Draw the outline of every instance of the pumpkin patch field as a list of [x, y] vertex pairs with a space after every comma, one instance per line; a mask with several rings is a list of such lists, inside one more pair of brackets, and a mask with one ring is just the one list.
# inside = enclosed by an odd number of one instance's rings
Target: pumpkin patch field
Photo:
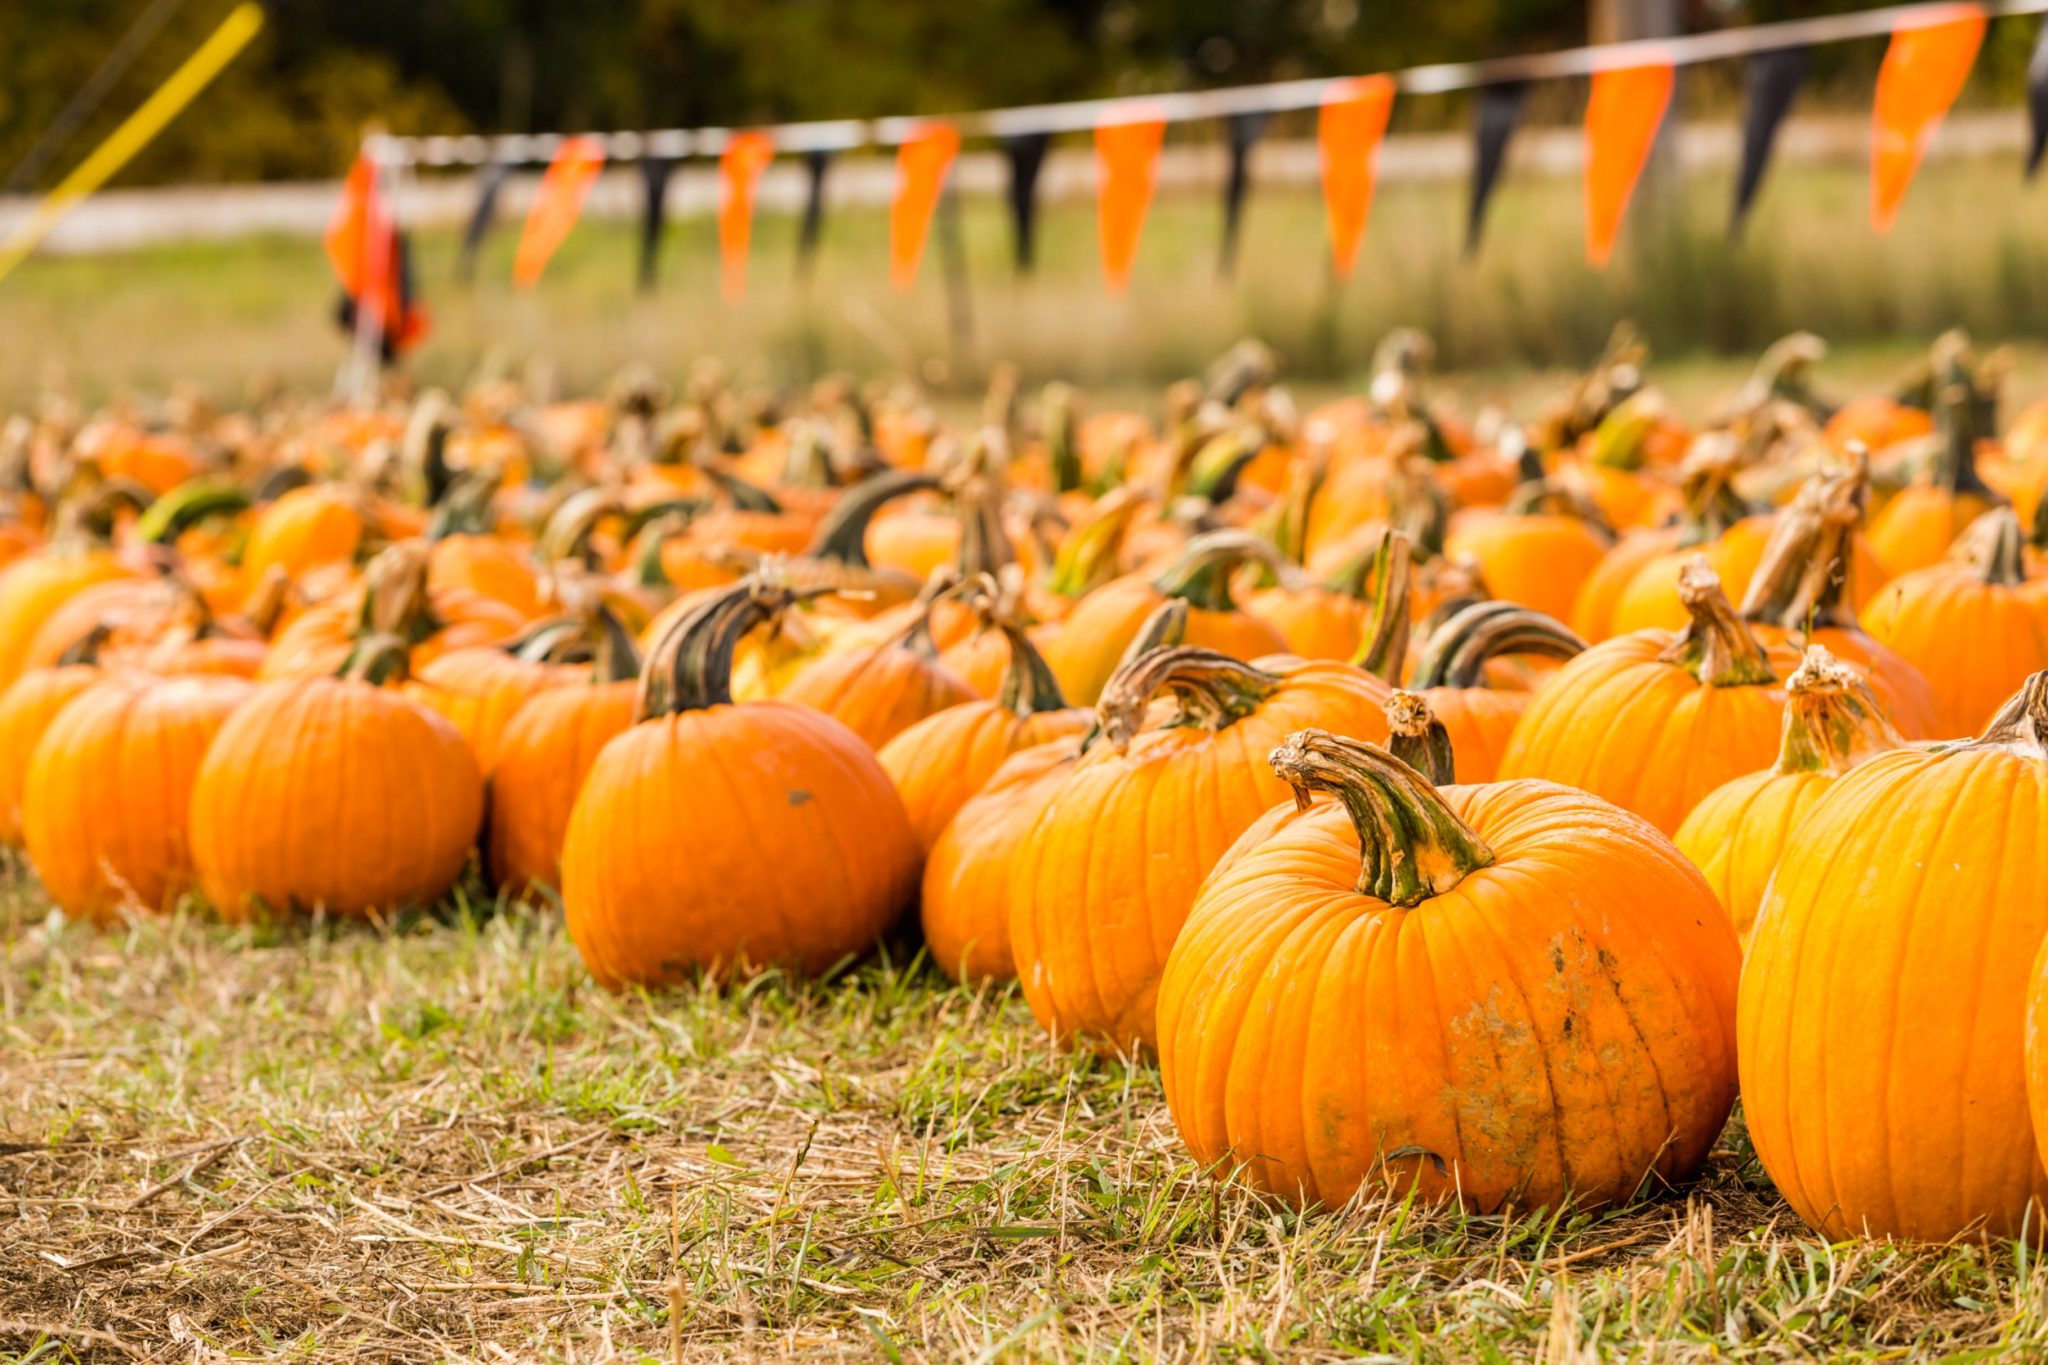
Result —
[[547, 401], [502, 376], [347, 405], [279, 392], [227, 409], [187, 396], [91, 409], [54, 395], [0, 429], [0, 1360], [771, 1360], [1758, 1360], [2048, 1357], [2048, 409], [2009, 393], [2009, 355], [1946, 333], [1884, 385], [1842, 379], [1815, 336], [1788, 336], [1713, 402], [1676, 401], [1626, 327], [1590, 369], [1503, 404], [1450, 397], [1423, 335], [1396, 331], [1348, 393], [1297, 396], [1272, 352], [1249, 340], [1157, 396], [1126, 403], [1000, 369], [985, 395], [936, 395], [905, 379], [759, 391], [711, 362]]

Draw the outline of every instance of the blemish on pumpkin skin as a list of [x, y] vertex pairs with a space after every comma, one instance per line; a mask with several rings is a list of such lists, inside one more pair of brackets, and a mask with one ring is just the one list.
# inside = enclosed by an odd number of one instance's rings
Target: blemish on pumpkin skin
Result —
[[793, 807], [802, 806], [813, 799], [812, 794], [808, 790], [800, 789], [792, 789], [788, 794], [788, 804]]

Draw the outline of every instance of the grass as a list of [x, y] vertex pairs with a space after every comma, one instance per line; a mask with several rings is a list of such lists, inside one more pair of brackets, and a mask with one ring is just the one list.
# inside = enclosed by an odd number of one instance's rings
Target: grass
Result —
[[[476, 284], [456, 282], [454, 232], [426, 231], [418, 242], [420, 278], [437, 327], [415, 367], [432, 382], [457, 382], [482, 362], [542, 362], [566, 388], [590, 388], [631, 358], [677, 374], [699, 355], [723, 356], [749, 381], [789, 384], [830, 369], [911, 371], [976, 390], [991, 360], [1014, 359], [1032, 376], [1150, 386], [1198, 369], [1241, 334], [1259, 334], [1280, 348], [1298, 380], [1351, 382], [1389, 326], [1417, 324], [1437, 336], [1444, 366], [1478, 373], [1584, 364], [1620, 317], [1637, 319], [1664, 358], [1751, 356], [1780, 334], [1803, 326], [1855, 350], [1902, 351], [1957, 323], [1992, 341], [2034, 336], [2048, 301], [2048, 239], [2037, 230], [2044, 188], [2023, 183], [2015, 156], [1934, 157], [1920, 174], [1894, 235], [1878, 239], [1867, 229], [1867, 173], [1860, 165], [1787, 165], [1767, 186], [1744, 238], [1727, 240], [1728, 173], [1691, 177], [1657, 231], [1642, 234], [1606, 276], [1584, 266], [1580, 190], [1575, 178], [1510, 177], [1497, 196], [1480, 256], [1461, 253], [1465, 186], [1451, 181], [1383, 185], [1355, 278], [1331, 280], [1319, 196], [1303, 187], [1262, 186], [1247, 207], [1242, 265], [1235, 281], [1216, 277], [1220, 209], [1210, 194], [1163, 195], [1147, 225], [1131, 295], [1112, 300], [1101, 289], [1092, 204], [1048, 205], [1035, 278], [1013, 278], [1004, 210], [987, 196], [965, 201], [961, 218], [972, 327], [952, 333], [936, 244], [911, 295], [888, 292], [885, 214], [850, 210], [830, 217], [814, 277], [800, 284], [792, 272], [794, 220], [766, 214], [757, 226], [751, 297], [737, 308], [719, 300], [714, 224], [701, 217], [670, 226], [658, 294], [635, 294], [633, 227], [594, 220], [576, 230], [534, 295], [508, 286], [515, 229], [505, 224], [490, 243]], [[101, 256], [36, 258], [0, 287], [0, 403], [26, 401], [49, 375], [66, 375], [94, 398], [127, 387], [158, 390], [186, 380], [233, 400], [256, 378], [322, 388], [341, 363], [343, 341], [331, 323], [332, 284], [316, 240], [259, 237], [228, 243], [190, 243]]]
[[50, 916], [33, 883], [13, 880], [0, 918], [0, 1359], [724, 1360], [733, 1358], [1427, 1360], [2040, 1358], [2048, 1349], [2048, 1275], [2024, 1248], [1826, 1244], [1809, 1235], [1766, 1183], [1735, 1123], [1697, 1186], [1598, 1217], [1518, 1211], [1482, 1218], [1384, 1199], [1304, 1218], [1206, 1178], [1179, 1147], [1154, 1068], [1052, 1050], [1014, 992], [952, 989], [903, 949], [814, 984], [766, 976], [742, 988], [613, 997], [591, 986], [555, 916], [457, 903], [376, 928], [342, 923], [234, 930], [191, 912], [106, 934]]

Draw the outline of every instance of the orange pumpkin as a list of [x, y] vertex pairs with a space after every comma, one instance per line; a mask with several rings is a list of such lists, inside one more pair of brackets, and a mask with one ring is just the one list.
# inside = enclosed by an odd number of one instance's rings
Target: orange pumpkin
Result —
[[1768, 655], [1736, 615], [1702, 556], [1689, 566], [1680, 586], [1693, 619], [1682, 633], [1644, 630], [1596, 645], [1562, 666], [1535, 697], [1511, 736], [1500, 764], [1500, 779], [1541, 778], [1577, 787], [1643, 816], [1663, 832], [1672, 833], [1701, 798], [1726, 781], [1769, 765], [1775, 752], [1784, 695]]
[[397, 639], [372, 637], [359, 646], [342, 676], [289, 679], [262, 684], [223, 725], [200, 766], [191, 797], [190, 849], [200, 885], [217, 910], [231, 920], [296, 910], [360, 916], [431, 902], [448, 891], [467, 863], [482, 817], [482, 781], [471, 749], [450, 723], [383, 683], [403, 673], [406, 646]]
[[0, 843], [14, 848], [22, 843], [24, 805], [32, 760], [43, 733], [67, 704], [105, 676], [95, 663], [84, 661], [28, 671], [0, 694]]
[[1801, 821], [1768, 888], [1751, 933], [1738, 1002], [1740, 1078], [1749, 1135], [1766, 1172], [1799, 1215], [1831, 1239], [1858, 1236], [1940, 1242], [1959, 1237], [2040, 1240], [2048, 1180], [2029, 1122], [2025, 1031], [2033, 963], [2048, 930], [2048, 733], [2048, 673], [2036, 673], [1977, 739], [1878, 754], [1831, 784]]
[[1586, 644], [1555, 620], [1511, 603], [1483, 601], [1461, 609], [1430, 634], [1407, 686], [1418, 692], [1446, 731], [1458, 757], [1458, 779], [1468, 783], [1493, 781], [1512, 735], [1532, 699], [1532, 691], [1494, 686], [1489, 679], [1489, 664], [1523, 655], [1567, 661], [1585, 652]]
[[117, 673], [83, 690], [54, 717], [38, 742], [28, 771], [22, 838], [47, 893], [68, 914], [105, 923], [125, 909], [166, 910], [195, 885], [187, 837], [187, 811], [196, 776], [208, 746], [231, 712], [249, 696], [252, 684], [232, 676], [161, 679]]
[[1705, 795], [1676, 831], [1676, 845], [1702, 870], [1740, 939], [1746, 942], [1767, 885], [1790, 844], [1793, 828], [1824, 792], [1854, 764], [1903, 743], [1861, 676], [1829, 656], [1824, 646], [1813, 645], [1801, 667], [1790, 676], [1778, 760], [1771, 768], [1735, 778]]
[[1255, 823], [1203, 886], [1165, 966], [1158, 1002], [1161, 1076], [1176, 1124], [1198, 1164], [1300, 1207], [1339, 1208], [1368, 1184], [1483, 1213], [1572, 1203], [1593, 1208], [1629, 1201], [1648, 1178], [1682, 1182], [1701, 1169], [1736, 1099], [1733, 1014], [1740, 955], [1707, 887], [1667, 839], [1640, 820], [1586, 793], [1535, 781], [1435, 789], [1423, 774], [1374, 746], [1310, 729], [1289, 737], [1270, 760], [1296, 796]]
[[[1384, 738], [1386, 687], [1366, 673], [1329, 661], [1281, 663], [1269, 671], [1193, 646], [1142, 655], [1118, 670], [1098, 707], [1098, 736], [1045, 800], [1013, 861], [1010, 940], [1027, 1001], [1042, 1024], [1062, 1041], [1079, 1037], [1108, 1048], [1150, 1047], [1155, 1037], [1153, 1007], [1160, 967], [1205, 875], [1239, 834], [1286, 792], [1259, 760], [1282, 736], [1311, 723]], [[1165, 691], [1177, 700], [1175, 711], [1152, 711], [1153, 698]]]
[[1454, 518], [1444, 546], [1447, 557], [1475, 559], [1487, 583], [1498, 596], [1558, 619], [1569, 617], [1582, 586], [1614, 544], [1614, 536], [1596, 509], [1550, 480], [1526, 483], [1500, 511], [1466, 512]]
[[868, 746], [844, 724], [810, 708], [775, 700], [733, 704], [726, 674], [732, 650], [748, 630], [795, 601], [787, 588], [750, 579], [709, 599], [649, 652], [635, 724], [605, 745], [587, 776], [571, 817], [562, 859], [566, 925], [593, 977], [606, 986], [673, 981], [701, 970], [725, 972], [779, 963], [813, 973], [866, 950], [903, 913], [915, 892], [919, 858], [916, 839], [895, 790]]
[[917, 722], [978, 698], [968, 684], [940, 663], [931, 632], [931, 605], [928, 601], [907, 627], [878, 645], [827, 653], [803, 666], [779, 693], [783, 700], [812, 707], [841, 721], [876, 751]]

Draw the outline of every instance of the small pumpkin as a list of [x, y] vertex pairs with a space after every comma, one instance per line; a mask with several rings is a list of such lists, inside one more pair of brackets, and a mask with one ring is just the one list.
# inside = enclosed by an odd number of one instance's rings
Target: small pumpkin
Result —
[[633, 725], [606, 744], [588, 773], [571, 815], [561, 866], [566, 923], [590, 973], [605, 986], [667, 983], [704, 970], [721, 973], [776, 963], [814, 974], [867, 949], [901, 916], [915, 892], [920, 852], [900, 799], [868, 745], [842, 723], [812, 708], [777, 700], [733, 703], [729, 675], [732, 652], [746, 632], [796, 601], [789, 588], [754, 578], [724, 590], [678, 622], [647, 656]]
[[43, 733], [65, 706], [104, 676], [88, 649], [77, 654], [73, 660], [54, 667], [29, 670], [0, 693], [0, 843], [14, 848], [22, 843], [23, 809], [31, 763]]
[[[1285, 734], [1314, 723], [1384, 738], [1386, 687], [1365, 672], [1331, 662], [1277, 662], [1269, 671], [1210, 650], [1186, 646], [1152, 652], [1129, 662], [1113, 677], [1097, 708], [1097, 736], [1046, 799], [1012, 861], [1011, 944], [1027, 1001], [1038, 1020], [1062, 1041], [1077, 1038], [1111, 1049], [1150, 1048], [1155, 1038], [1153, 1008], [1160, 968], [1203, 878], [1239, 834], [1286, 792], [1257, 759]], [[1152, 708], [1161, 692], [1174, 696], [1176, 709]]]
[[2025, 1025], [2033, 964], [2048, 927], [2048, 673], [2036, 673], [1977, 739], [1879, 753], [1831, 784], [1800, 822], [1763, 899], [1751, 934], [1738, 1002], [1740, 1077], [1749, 1134], [1765, 1170], [1799, 1216], [1831, 1238], [1858, 1236], [1943, 1242], [1956, 1237], [2039, 1238], [2048, 1180], [2028, 1119]]
[[1571, 615], [1579, 590], [1613, 545], [1615, 536], [1596, 507], [1555, 480], [1541, 479], [1525, 482], [1501, 510], [1462, 513], [1454, 519], [1444, 545], [1446, 556], [1476, 560], [1485, 579], [1498, 596], [1561, 620]]
[[941, 663], [931, 631], [933, 601], [926, 601], [907, 627], [879, 644], [826, 653], [804, 665], [779, 693], [782, 700], [809, 706], [841, 721], [876, 751], [921, 720], [978, 698], [970, 686]]
[[1799, 669], [1786, 680], [1787, 699], [1778, 760], [1771, 768], [1733, 779], [1706, 795], [1679, 826], [1675, 841], [1708, 879], [1739, 938], [1746, 942], [1767, 886], [1785, 852], [1798, 821], [1830, 785], [1856, 763], [1903, 743], [1861, 676], [1832, 657], [1822, 645], [1812, 645]]
[[70, 915], [106, 923], [128, 907], [152, 912], [171, 908], [195, 883], [187, 836], [188, 806], [198, 770], [212, 738], [253, 689], [245, 679], [224, 676], [157, 679], [135, 674], [113, 674], [83, 690], [55, 716], [38, 742], [29, 768], [23, 818], [23, 842], [48, 895]]
[[1174, 1120], [1197, 1163], [1299, 1207], [1340, 1208], [1366, 1185], [1484, 1213], [1563, 1204], [1592, 1208], [1628, 1202], [1648, 1179], [1681, 1182], [1701, 1169], [1735, 1101], [1734, 1004], [1740, 955], [1700, 875], [1647, 823], [1583, 792], [1538, 781], [1437, 789], [1424, 774], [1373, 745], [1310, 729], [1289, 736], [1269, 760], [1296, 797], [1256, 822], [1204, 885], [1163, 969], [1158, 1006], [1161, 1076]]
[[1870, 541], [1888, 579], [1937, 563], [1969, 525], [2004, 499], [1983, 482], [1978, 469], [1978, 442], [1995, 439], [1998, 392], [2005, 362], [1995, 356], [1978, 360], [1960, 333], [1950, 333], [1937, 341], [1931, 360], [1930, 395], [1934, 413], [1933, 457], [1921, 478], [1892, 497], [1871, 520]]
[[403, 677], [405, 642], [372, 636], [359, 645], [339, 676], [286, 679], [263, 684], [228, 718], [206, 753], [191, 791], [190, 849], [200, 885], [219, 913], [231, 920], [298, 910], [359, 917], [436, 900], [451, 887], [468, 860], [482, 818], [482, 779], [470, 747], [451, 724], [387, 684]]

